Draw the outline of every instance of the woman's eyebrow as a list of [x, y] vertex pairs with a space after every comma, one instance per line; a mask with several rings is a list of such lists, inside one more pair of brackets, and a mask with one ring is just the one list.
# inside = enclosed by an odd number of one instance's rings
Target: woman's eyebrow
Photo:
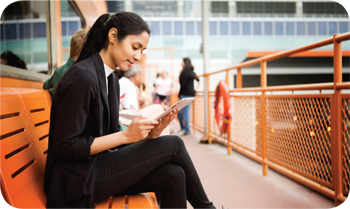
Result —
[[139, 44], [140, 48], [143, 48], [141, 43], [140, 42], [136, 42]]

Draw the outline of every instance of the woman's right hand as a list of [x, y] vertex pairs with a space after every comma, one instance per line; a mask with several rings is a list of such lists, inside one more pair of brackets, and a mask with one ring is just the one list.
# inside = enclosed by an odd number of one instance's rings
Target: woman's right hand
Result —
[[155, 120], [153, 120], [147, 119], [147, 117], [140, 115], [139, 115], [132, 121], [130, 125], [125, 131], [125, 132], [127, 139], [126, 143], [134, 143], [143, 140], [147, 137], [149, 133], [154, 127], [154, 126], [159, 124], [159, 122]]

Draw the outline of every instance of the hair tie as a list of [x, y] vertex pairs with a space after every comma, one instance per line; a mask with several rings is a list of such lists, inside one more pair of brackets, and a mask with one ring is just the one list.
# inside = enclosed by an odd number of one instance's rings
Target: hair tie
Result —
[[109, 18], [110, 18], [114, 15], [116, 14], [113, 13], [111, 14], [109, 14]]

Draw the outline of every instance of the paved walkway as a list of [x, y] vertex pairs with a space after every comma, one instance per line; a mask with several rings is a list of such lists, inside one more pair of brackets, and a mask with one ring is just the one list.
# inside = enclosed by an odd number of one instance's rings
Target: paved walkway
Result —
[[[203, 184], [209, 198], [218, 209], [225, 208], [333, 208], [335, 204], [333, 200], [290, 179], [271, 169], [268, 170], [268, 176], [262, 177], [262, 165], [234, 151], [228, 157], [226, 147], [219, 144], [198, 144], [201, 134], [197, 133], [189, 136], [182, 137], [192, 158]], [[171, 124], [171, 129], [178, 130], [178, 124]], [[188, 203], [188, 209], [192, 207]]]

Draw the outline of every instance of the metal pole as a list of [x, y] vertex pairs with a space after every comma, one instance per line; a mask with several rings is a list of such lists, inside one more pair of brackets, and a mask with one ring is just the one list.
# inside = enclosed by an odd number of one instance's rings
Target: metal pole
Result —
[[335, 39], [336, 35], [334, 35], [333, 43], [334, 45], [334, 94], [332, 108], [333, 109], [331, 119], [331, 125], [332, 131], [331, 129], [332, 134], [331, 145], [333, 147], [332, 152], [332, 173], [334, 185], [335, 195], [335, 205], [337, 206], [341, 204], [338, 199], [343, 195], [342, 188], [342, 141], [341, 143], [342, 123], [341, 125], [342, 118], [341, 114], [342, 108], [342, 101], [341, 94], [342, 90], [336, 88], [336, 84], [342, 82], [342, 61], [341, 42], [337, 42]]
[[[210, 2], [206, 0], [202, 0], [202, 36], [203, 56], [203, 73], [207, 73], [209, 70], [209, 58], [210, 60], [209, 53], [209, 23], [208, 19], [209, 11], [209, 4]], [[207, 102], [209, 98], [208, 97], [208, 92], [209, 86], [207, 86], [208, 82], [207, 79], [209, 79], [206, 75], [204, 78], [204, 115], [205, 123], [204, 121], [205, 129], [205, 134], [210, 142], [209, 137], [208, 110], [208, 106]]]
[[[265, 90], [262, 90], [261, 101], [261, 125], [262, 145], [262, 156], [263, 176], [267, 176], [268, 171], [267, 158], [267, 151], [266, 132], [266, 102], [265, 98], [266, 92]], [[266, 61], [262, 61], [261, 64], [261, 87], [263, 88], [267, 87], [267, 83], [266, 66]]]

